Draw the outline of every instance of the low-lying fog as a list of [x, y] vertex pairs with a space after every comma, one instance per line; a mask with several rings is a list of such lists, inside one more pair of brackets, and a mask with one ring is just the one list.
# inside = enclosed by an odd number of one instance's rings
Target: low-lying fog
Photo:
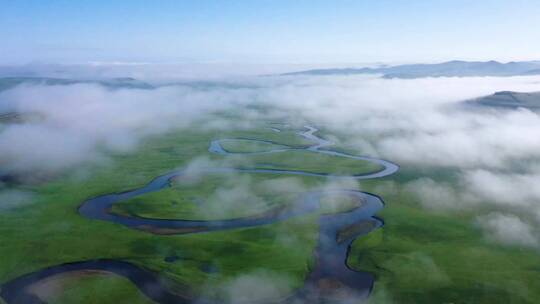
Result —
[[[0, 92], [0, 113], [18, 113], [28, 116], [23, 122], [5, 124], [0, 127], [0, 170], [1, 174], [27, 175], [33, 173], [55, 173], [84, 164], [105, 161], [108, 151], [135, 151], [142, 138], [176, 128], [189, 128], [193, 122], [202, 119], [214, 111], [232, 109], [236, 111], [249, 104], [272, 105], [271, 117], [287, 117], [287, 113], [301, 113], [304, 120], [335, 132], [336, 140], [365, 154], [381, 157], [398, 163], [403, 170], [430, 169], [443, 169], [452, 171], [457, 181], [452, 183], [421, 175], [405, 185], [395, 185], [417, 196], [424, 207], [441, 211], [479, 206], [493, 206], [492, 211], [479, 215], [475, 224], [483, 229], [490, 240], [535, 247], [540, 246], [536, 231], [540, 224], [540, 114], [523, 109], [515, 110], [475, 109], [461, 105], [461, 101], [505, 90], [526, 92], [540, 90], [540, 77], [505, 77], [384, 79], [373, 76], [264, 76], [174, 83], [149, 90], [139, 89], [111, 89], [96, 84], [48, 85], [22, 85]], [[213, 121], [209, 125], [218, 128], [233, 127], [236, 123], [209, 116]], [[15, 197], [26, 202], [29, 198], [18, 193], [1, 194]], [[249, 117], [257, 119], [252, 111]]]

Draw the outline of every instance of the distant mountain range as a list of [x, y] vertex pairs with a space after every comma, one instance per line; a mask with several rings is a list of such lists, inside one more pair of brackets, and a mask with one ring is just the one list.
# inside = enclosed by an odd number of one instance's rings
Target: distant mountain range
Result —
[[518, 108], [525, 108], [536, 111], [540, 111], [540, 92], [527, 93], [523, 93], [507, 91], [502, 91], [491, 95], [471, 100], [466, 102], [466, 103], [470, 105], [490, 107], [515, 109]]
[[38, 85], [54, 85], [85, 84], [98, 84], [112, 89], [119, 88], [154, 89], [152, 85], [136, 79], [127, 77], [123, 78], [116, 78], [96, 80], [83, 80], [58, 78], [40, 77], [6, 77], [4, 78], [0, 78], [0, 91], [6, 90], [23, 84]]
[[383, 78], [406, 78], [441, 77], [460, 77], [483, 76], [509, 76], [532, 75], [540, 75], [540, 61], [527, 61], [502, 63], [495, 61], [480, 62], [474, 61], [451, 61], [437, 64], [412, 64], [392, 66], [386, 66], [374, 68], [345, 68], [317, 69], [286, 73], [280, 75], [344, 75], [367, 74], [381, 74]]

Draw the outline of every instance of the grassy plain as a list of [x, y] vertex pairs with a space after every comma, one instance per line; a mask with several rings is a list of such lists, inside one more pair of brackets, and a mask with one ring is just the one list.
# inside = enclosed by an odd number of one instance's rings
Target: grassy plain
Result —
[[229, 140], [225, 140], [221, 141], [221, 144], [224, 149], [229, 152], [251, 153], [258, 152], [266, 152], [274, 150], [281, 150], [290, 148], [284, 145], [275, 144], [271, 142], [265, 142], [255, 141], [248, 139], [231, 139]]
[[342, 175], [355, 175], [379, 171], [383, 168], [380, 165], [365, 161], [329, 155], [322, 154], [310, 151], [302, 150], [295, 150], [277, 153], [246, 155], [234, 155], [228, 156], [227, 161], [230, 165], [239, 168], [277, 169], [281, 169], [314, 173]]
[[137, 197], [114, 205], [112, 210], [117, 213], [148, 218], [180, 219], [197, 220], [215, 220], [254, 216], [274, 209], [287, 206], [296, 203], [299, 198], [300, 189], [285, 191], [278, 189], [286, 180], [282, 179], [279, 175], [267, 176], [244, 174], [209, 174], [193, 178], [187, 177], [179, 178], [171, 187], [160, 191], [146, 194]]
[[[394, 183], [384, 187], [384, 182], [371, 181], [362, 183], [363, 190], [373, 191], [384, 198], [386, 206], [378, 215], [384, 219], [385, 226], [354, 242], [348, 263], [356, 268], [374, 273], [376, 277], [374, 291], [370, 302], [375, 304], [400, 303], [538, 303], [540, 299], [540, 256], [536, 250], [518, 247], [510, 247], [488, 242], [474, 223], [476, 210], [461, 210], [438, 212], [422, 208], [415, 197], [400, 188], [402, 184], [420, 174], [413, 168], [402, 168], [402, 171], [396, 174]], [[451, 178], [445, 170], [423, 173], [434, 178]]]
[[44, 286], [44, 293], [41, 297], [49, 304], [80, 303], [95, 304], [108, 303], [111, 299], [121, 299], [123, 303], [142, 304], [149, 304], [154, 303], [143, 294], [128, 280], [120, 276], [101, 274], [86, 274], [75, 279], [72, 277], [61, 278], [54, 281], [55, 286]]
[[[287, 144], [300, 146], [308, 144], [304, 139], [269, 130], [245, 132], [237, 131], [222, 132], [203, 130], [193, 127], [191, 131], [173, 132], [145, 140], [136, 152], [112, 155], [107, 165], [91, 166], [71, 172], [43, 184], [18, 186], [18, 190], [33, 192], [36, 199], [33, 204], [0, 212], [0, 283], [43, 268], [64, 263], [102, 258], [125, 260], [161, 273], [167, 280], [187, 285], [197, 293], [213, 293], [207, 289], [208, 284], [219, 286], [242, 274], [261, 269], [284, 274], [291, 280], [291, 290], [301, 286], [312, 262], [312, 253], [317, 240], [318, 214], [312, 214], [265, 226], [216, 232], [187, 235], [158, 236], [134, 230], [112, 223], [87, 219], [79, 215], [77, 209], [85, 199], [107, 193], [125, 191], [142, 186], [157, 176], [185, 166], [193, 159], [200, 156], [217, 160], [225, 157], [210, 154], [207, 150], [210, 140], [242, 134], [277, 141], [282, 134]], [[109, 297], [100, 297], [99, 303], [125, 303], [124, 294], [132, 289], [124, 280], [112, 277], [107, 279], [111, 284], [101, 284], [99, 279], [89, 277], [72, 286], [66, 293], [55, 298], [53, 303], [87, 303], [89, 293], [107, 293]], [[215, 188], [220, 178], [191, 188], [192, 193], [206, 193]], [[304, 185], [319, 185], [324, 179], [319, 178], [299, 177]], [[173, 188], [154, 194], [160, 197], [174, 197], [179, 200]], [[254, 180], [272, 180], [280, 177], [274, 174], [257, 174]], [[187, 204], [184, 210], [175, 210], [177, 216], [194, 216]], [[148, 300], [136, 292], [129, 303], [143, 303]], [[281, 200], [286, 194], [263, 200], [270, 204], [282, 204]], [[169, 256], [178, 256], [178, 260], [169, 263], [163, 259]], [[211, 273], [207, 272], [208, 264], [219, 271]]]
[[[0, 284], [21, 275], [57, 264], [100, 258], [125, 260], [161, 273], [167, 280], [188, 285], [196, 293], [215, 294], [208, 286], [220, 286], [240, 275], [263, 269], [287, 276], [291, 280], [290, 290], [301, 286], [313, 260], [313, 249], [317, 241], [318, 214], [312, 214], [265, 226], [189, 235], [169, 236], [154, 235], [111, 223], [86, 219], [78, 214], [77, 209], [84, 200], [101, 194], [125, 191], [142, 186], [157, 176], [188, 165], [194, 158], [201, 157], [226, 165], [311, 171], [316, 172], [350, 174], [364, 173], [375, 169], [370, 164], [311, 154], [307, 152], [231, 157], [210, 154], [207, 150], [210, 140], [221, 138], [257, 138], [299, 147], [311, 144], [291, 130], [277, 132], [267, 129], [262, 122], [260, 127], [243, 130], [218, 131], [193, 128], [145, 140], [136, 152], [112, 155], [108, 164], [80, 169], [43, 184], [18, 186], [17, 190], [34, 192], [36, 201], [31, 205], [0, 212]], [[380, 195], [387, 204], [379, 215], [386, 222], [384, 227], [354, 242], [348, 263], [355, 268], [372, 272], [377, 277], [371, 303], [536, 303], [540, 302], [540, 256], [537, 251], [516, 247], [505, 247], [487, 242], [473, 223], [474, 211], [454, 211], [443, 214], [423, 209], [411, 195], [397, 189], [410, 180], [420, 177], [446, 178], [449, 174], [443, 171], [426, 172], [419, 169], [402, 167], [401, 171], [392, 177], [362, 182], [362, 189]], [[283, 177], [275, 174], [251, 174], [250, 181], [254, 195], [260, 199], [251, 209], [230, 208], [227, 214], [200, 213], [200, 202], [206, 203], [205, 208], [219, 207], [219, 200], [212, 200], [212, 194], [226, 183], [223, 176], [214, 176], [194, 184], [176, 184], [171, 188], [115, 205], [115, 211], [149, 217], [210, 218], [245, 216], [293, 201], [293, 193], [272, 197], [256, 186], [266, 180], [276, 180]], [[126, 303], [126, 295], [130, 294], [129, 303], [149, 303], [128, 281], [121, 278], [96, 275], [68, 283], [69, 289], [51, 299], [51, 303]], [[324, 184], [325, 178], [298, 177], [301, 183], [309, 187]], [[261, 147], [231, 146], [226, 148], [238, 152]], [[352, 203], [345, 199], [338, 199], [347, 209]], [[179, 257], [173, 263], [163, 259], [170, 256]], [[332, 212], [337, 209], [327, 207], [319, 212]], [[325, 205], [334, 203], [334, 199], [325, 199]]]

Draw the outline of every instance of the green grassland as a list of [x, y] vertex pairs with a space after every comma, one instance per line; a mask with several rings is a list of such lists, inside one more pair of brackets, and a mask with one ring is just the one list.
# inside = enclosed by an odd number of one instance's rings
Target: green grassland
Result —
[[[112, 223], [87, 219], [79, 215], [77, 209], [85, 199], [107, 193], [125, 191], [142, 186], [157, 176], [186, 165], [194, 158], [202, 156], [216, 159], [224, 157], [209, 154], [207, 150], [210, 139], [229, 135], [234, 132], [198, 131], [195, 127], [190, 131], [174, 132], [144, 141], [136, 152], [111, 155], [111, 160], [105, 165], [83, 168], [39, 185], [19, 186], [19, 190], [32, 191], [37, 199], [32, 205], [4, 211], [0, 215], [0, 283], [43, 268], [64, 263], [102, 258], [126, 260], [151, 270], [157, 271], [170, 281], [187, 285], [197, 293], [212, 293], [205, 287], [209, 284], [222, 284], [241, 274], [260, 269], [286, 274], [292, 281], [291, 290], [301, 286], [312, 262], [313, 249], [317, 240], [318, 214], [312, 214], [265, 226], [199, 234], [160, 236], [134, 230]], [[122, 303], [127, 286], [121, 282], [103, 285], [91, 280], [80, 284], [89, 284], [96, 293], [101, 289], [110, 294], [109, 298], [104, 297], [99, 303]], [[88, 293], [75, 291], [86, 289], [74, 287], [73, 291], [55, 300], [59, 303], [84, 303]], [[325, 179], [302, 177], [302, 183], [309, 186], [321, 183]], [[205, 269], [210, 263], [220, 270], [215, 273], [208, 273]], [[273, 174], [258, 174], [261, 180], [280, 177]], [[279, 133], [269, 130], [256, 132], [260, 135], [267, 134], [274, 136]], [[163, 260], [168, 256], [179, 256], [178, 260], [171, 263]], [[202, 182], [200, 190], [193, 186], [193, 193], [206, 191]], [[146, 301], [142, 299], [132, 299], [133, 303]]]
[[375, 172], [381, 170], [382, 166], [367, 161], [322, 154], [311, 151], [303, 150], [293, 150], [284, 152], [264, 154], [244, 155], [231, 155], [227, 156], [226, 161], [228, 165], [238, 168], [278, 169], [309, 172], [316, 173], [342, 175], [355, 175]]
[[43, 299], [50, 304], [79, 303], [98, 304], [110, 302], [110, 298], [117, 299], [122, 299], [123, 303], [144, 304], [154, 303], [143, 294], [127, 279], [115, 275], [99, 274], [86, 274], [77, 278], [67, 277], [55, 280], [56, 286], [47, 286], [47, 294], [43, 295]]
[[[262, 269], [285, 275], [291, 279], [290, 291], [301, 286], [313, 262], [313, 250], [317, 242], [319, 214], [352, 208], [356, 204], [345, 197], [323, 199], [323, 208], [318, 212], [265, 226], [187, 235], [154, 235], [112, 223], [85, 219], [76, 210], [85, 199], [107, 193], [126, 191], [142, 186], [157, 176], [188, 165], [194, 158], [203, 157], [225, 166], [272, 168], [341, 174], [358, 174], [376, 170], [372, 164], [303, 151], [247, 156], [220, 156], [207, 152], [210, 140], [222, 138], [256, 138], [303, 148], [311, 143], [295, 134], [295, 130], [271, 131], [262, 123], [248, 130], [209, 130], [196, 127], [146, 139], [135, 152], [111, 154], [108, 164], [82, 168], [38, 185], [20, 185], [17, 189], [34, 192], [36, 200], [32, 205], [0, 212], [0, 284], [21, 275], [57, 264], [100, 258], [125, 260], [161, 273], [172, 285], [188, 285], [193, 292], [218, 297], [220, 290], [207, 287], [225, 284], [239, 275]], [[387, 204], [379, 215], [385, 222], [384, 227], [354, 242], [348, 263], [353, 267], [375, 273], [376, 281], [371, 303], [540, 303], [540, 256], [537, 251], [516, 247], [505, 247], [486, 242], [473, 224], [474, 211], [459, 211], [439, 213], [422, 209], [412, 196], [397, 190], [404, 183], [420, 176], [452, 178], [444, 171], [427, 172], [419, 169], [402, 167], [402, 171], [388, 178], [361, 182], [362, 189], [380, 195]], [[123, 202], [114, 207], [115, 212], [160, 218], [218, 218], [218, 214], [200, 212], [201, 205], [205, 208], [218, 207], [219, 201], [210, 199], [217, 190], [227, 188], [226, 176], [206, 176], [195, 183], [175, 181], [172, 187]], [[150, 303], [128, 280], [114, 276], [95, 275], [64, 283], [69, 288], [49, 299], [51, 303]], [[234, 205], [224, 217], [248, 216], [274, 207], [294, 203], [294, 193], [283, 192], [274, 197], [265, 192], [264, 181], [285, 178], [275, 174], [238, 174], [237, 177], [249, 176], [252, 194], [259, 199], [251, 208], [243, 210]], [[309, 189], [325, 183], [325, 178], [297, 176], [298, 180]], [[237, 152], [262, 148], [231, 145], [226, 148]], [[163, 259], [169, 256], [178, 256], [178, 260], [169, 263]], [[393, 180], [394, 187], [383, 187]], [[210, 267], [218, 271], [206, 271]]]
[[[202, 220], [215, 220], [254, 216], [266, 212], [293, 204], [299, 199], [299, 191], [293, 191], [277, 192], [276, 186], [272, 186], [272, 181], [279, 182], [281, 178], [276, 175], [271, 177], [258, 175], [252, 177], [247, 174], [209, 174], [202, 177], [191, 178], [187, 177], [179, 178], [171, 187], [160, 191], [146, 194], [114, 205], [112, 211], [121, 214], [151, 218]], [[242, 183], [241, 189], [237, 187], [238, 183]]]
[[[375, 288], [370, 303], [538, 303], [540, 299], [540, 256], [536, 250], [517, 247], [508, 247], [487, 242], [479, 230], [474, 225], [474, 210], [437, 212], [423, 209], [411, 194], [398, 190], [400, 183], [412, 178], [415, 173], [402, 168], [402, 172], [396, 174], [395, 178], [398, 182], [392, 187], [381, 187], [381, 182], [371, 181], [362, 183], [363, 188], [369, 191], [373, 191], [385, 199], [386, 206], [379, 214], [385, 221], [384, 227], [354, 242], [348, 263], [355, 268], [373, 272], [376, 276]], [[430, 173], [439, 178], [448, 172], [441, 171]]]
[[281, 132], [276, 132], [268, 128], [270, 124], [268, 123], [259, 127], [255, 126], [249, 129], [223, 130], [219, 133], [219, 136], [212, 139], [234, 138], [243, 139], [256, 139], [270, 141], [279, 144], [295, 148], [302, 148], [313, 144], [314, 143], [297, 134], [304, 129], [301, 127], [295, 128], [278, 126], [277, 128], [281, 130]]
[[264, 142], [254, 141], [247, 139], [233, 139], [229, 140], [225, 140], [221, 141], [221, 144], [224, 149], [229, 152], [253, 153], [254, 152], [265, 152], [273, 150], [286, 149], [288, 148], [288, 146], [276, 144], [269, 142]]

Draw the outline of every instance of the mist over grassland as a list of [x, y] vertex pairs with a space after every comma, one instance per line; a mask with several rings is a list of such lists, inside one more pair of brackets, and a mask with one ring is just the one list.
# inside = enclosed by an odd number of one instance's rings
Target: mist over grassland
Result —
[[[540, 182], [540, 114], [526, 109], [511, 110], [468, 107], [463, 101], [505, 90], [525, 92], [540, 91], [540, 76], [397, 79], [384, 79], [374, 76], [284, 76], [209, 78], [177, 78], [167, 75], [167, 80], [152, 81], [152, 77], [143, 77], [156, 87], [151, 89], [114, 87], [93, 83], [72, 83], [65, 85], [49, 85], [42, 83], [23, 84], [0, 92], [0, 113], [13, 113], [20, 118], [3, 120], [0, 129], [0, 173], [4, 176], [15, 176], [24, 182], [33, 176], [55, 177], [82, 167], [106, 167], [114, 163], [114, 154], [135, 154], [145, 147], [146, 140], [174, 132], [187, 132], [194, 127], [208, 130], [253, 129], [261, 121], [280, 121], [300, 128], [307, 123], [323, 128], [321, 133], [336, 142], [336, 147], [359, 154], [383, 158], [398, 163], [404, 173], [399, 181], [382, 183], [379, 189], [385, 193], [397, 193], [413, 197], [422, 209], [441, 214], [451, 214], [465, 210], [475, 214], [468, 227], [482, 231], [484, 240], [512, 248], [538, 249], [540, 242], [540, 192], [537, 186]], [[257, 272], [241, 275], [225, 286], [231, 297], [245, 298], [242, 292], [254, 280], [268, 285], [269, 289], [260, 292], [265, 295], [286, 287], [268, 283], [279, 281], [266, 273]], [[36, 194], [6, 187], [0, 193], [0, 212], [20, 207], [31, 206]], [[246, 179], [235, 180], [220, 192], [219, 200], [230, 201], [233, 209], [240, 193], [249, 194], [252, 182]], [[286, 184], [299, 192], [308, 188], [299, 182], [287, 180]], [[415, 257], [432, 266], [431, 256]], [[107, 81], [109, 75], [105, 73], [92, 76]], [[199, 163], [201, 159], [195, 158], [190, 164]], [[219, 208], [214, 215], [222, 215]]]
[[[169, 84], [152, 89], [114, 88], [88, 83], [63, 85], [22, 84], [0, 93], [0, 112], [26, 115], [31, 118], [19, 123], [3, 125], [0, 135], [0, 165], [2, 172], [20, 174], [54, 173], [88, 162], [105, 162], [110, 151], [134, 151], [141, 139], [177, 128], [188, 128], [193, 122], [218, 112], [244, 112], [248, 119], [243, 120], [246, 126], [266, 115], [294, 120], [288, 113], [301, 113], [302, 119], [338, 132], [342, 143], [368, 154], [389, 159], [405, 166], [454, 168], [459, 176], [458, 185], [466, 191], [454, 196], [454, 186], [439, 189], [450, 198], [446, 204], [440, 198], [429, 206], [460, 207], [480, 201], [488, 201], [494, 204], [530, 208], [540, 218], [539, 195], [533, 186], [540, 180], [539, 160], [540, 156], [540, 115], [522, 108], [514, 111], [476, 110], [461, 106], [462, 101], [504, 90], [527, 92], [540, 90], [540, 77], [475, 77], [453, 78], [389, 79], [361, 75], [357, 76], [293, 77], [240, 77], [224, 79], [170, 80]], [[225, 128], [232, 122], [214, 117], [208, 127]], [[420, 186], [415, 191], [434, 181], [425, 178], [415, 182]], [[265, 114], [248, 109], [253, 106], [269, 108]], [[420, 192], [420, 199], [430, 195]], [[96, 73], [95, 78], [103, 77], [103, 73]], [[144, 68], [133, 73], [144, 74]], [[448, 187], [445, 183], [437, 187]]]

